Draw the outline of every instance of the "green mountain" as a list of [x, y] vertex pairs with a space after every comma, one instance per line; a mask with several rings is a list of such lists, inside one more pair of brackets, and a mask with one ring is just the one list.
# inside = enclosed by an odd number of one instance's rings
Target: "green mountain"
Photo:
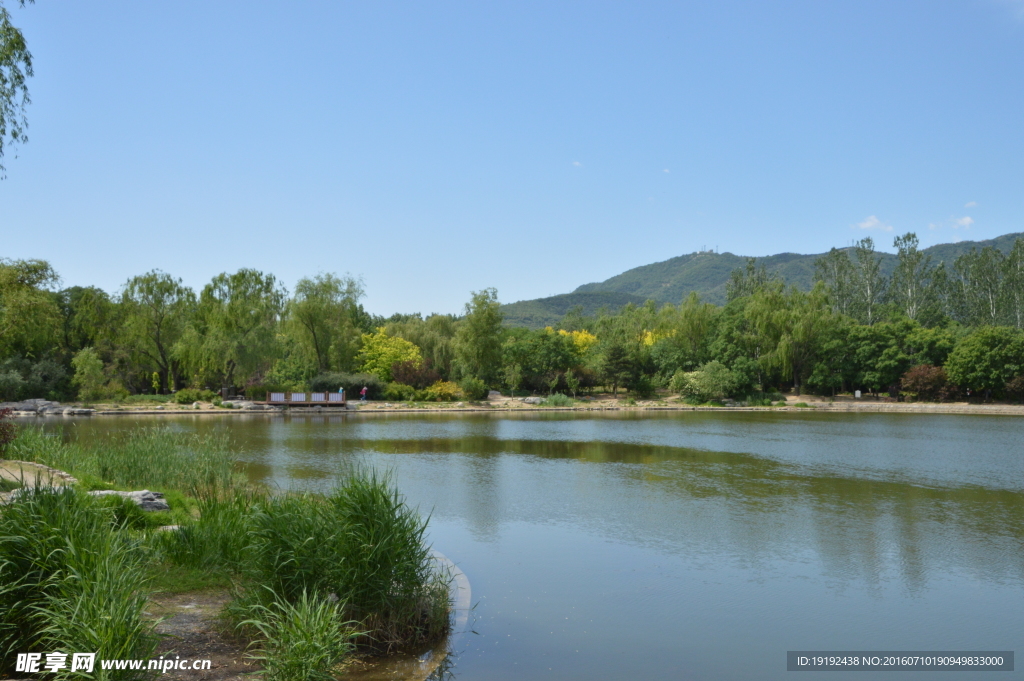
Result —
[[[613, 312], [628, 303], [641, 304], [650, 298], [660, 303], [679, 303], [694, 290], [705, 300], [720, 305], [726, 303], [726, 284], [733, 270], [745, 266], [746, 256], [706, 251], [678, 256], [667, 260], [631, 269], [601, 282], [584, 284], [571, 293], [503, 305], [502, 310], [508, 325], [540, 328], [557, 323], [565, 313], [577, 305], [582, 307], [585, 314], [595, 314], [602, 306]], [[808, 290], [813, 286], [815, 261], [824, 254], [803, 255], [792, 253], [782, 253], [757, 259], [758, 264], [800, 289]], [[951, 262], [973, 248], [992, 246], [1008, 254], [1016, 239], [1024, 237], [1024, 233], [1014, 233], [983, 241], [966, 241], [936, 245], [922, 250], [932, 256], [932, 263]], [[894, 254], [881, 253], [883, 273], [890, 276], [898, 260]]]

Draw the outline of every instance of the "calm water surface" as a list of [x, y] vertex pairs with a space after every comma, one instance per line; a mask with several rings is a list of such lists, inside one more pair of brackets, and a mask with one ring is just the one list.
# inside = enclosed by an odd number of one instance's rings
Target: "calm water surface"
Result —
[[[786, 670], [786, 650], [1024, 650], [1024, 419], [984, 416], [693, 412], [606, 416], [578, 415], [207, 417], [160, 418], [159, 423], [190, 430], [227, 432], [251, 476], [286, 489], [324, 489], [353, 462], [390, 470], [410, 503], [431, 514], [430, 541], [463, 568], [473, 586], [473, 632], [455, 641], [453, 675], [457, 680], [782, 679], [794, 676]], [[91, 438], [153, 422], [120, 417], [48, 422], [74, 437]], [[857, 672], [798, 673], [798, 679], [824, 678], [839, 681]], [[991, 674], [959, 672], [955, 679], [993, 678]], [[905, 673], [878, 673], [870, 679], [905, 678]]]

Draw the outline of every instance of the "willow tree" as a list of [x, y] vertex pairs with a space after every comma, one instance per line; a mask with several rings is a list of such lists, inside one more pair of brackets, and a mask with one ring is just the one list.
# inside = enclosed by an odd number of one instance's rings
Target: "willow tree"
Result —
[[136, 362], [157, 373], [160, 392], [178, 387], [181, 363], [175, 352], [175, 348], [184, 335], [196, 308], [196, 294], [179, 280], [157, 269], [148, 273], [134, 277], [126, 283], [121, 295], [121, 310], [123, 317], [122, 340], [129, 353], [137, 356]]
[[454, 346], [457, 366], [463, 376], [474, 376], [483, 380], [490, 386], [496, 383], [501, 365], [502, 355], [503, 329], [502, 325], [503, 317], [495, 288], [489, 288], [473, 293], [470, 302], [466, 303], [464, 316], [457, 325]]
[[[22, 32], [12, 24], [10, 14], [0, 0], [0, 179], [4, 176], [4, 167], [2, 163], [5, 148], [17, 143], [28, 141], [25, 132], [27, 125], [25, 110], [30, 101], [26, 80], [33, 75], [32, 57]], [[24, 6], [26, 0], [20, 0], [19, 5]]]
[[201, 293], [195, 315], [177, 346], [176, 356], [184, 361], [202, 382], [220, 380], [223, 387], [228, 388], [258, 377], [268, 369], [276, 354], [277, 332], [287, 293], [274, 276], [251, 269], [242, 269], [233, 274], [221, 273], [205, 286]]
[[804, 381], [811, 375], [820, 346], [833, 318], [831, 309], [823, 286], [819, 284], [808, 294], [791, 287], [787, 292], [779, 286], [764, 290], [754, 295], [746, 311], [763, 345], [767, 350], [762, 357], [767, 369], [779, 370], [784, 378], [790, 378], [793, 382], [795, 394], [800, 395]]
[[350, 370], [359, 347], [360, 330], [357, 324], [359, 301], [364, 295], [362, 281], [348, 276], [341, 278], [333, 274], [319, 274], [315, 277], [301, 279], [296, 286], [295, 292], [286, 309], [287, 330], [319, 372], [335, 370]]

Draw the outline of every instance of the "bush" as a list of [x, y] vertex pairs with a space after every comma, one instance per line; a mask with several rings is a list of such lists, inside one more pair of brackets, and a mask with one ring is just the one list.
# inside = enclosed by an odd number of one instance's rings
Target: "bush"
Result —
[[487, 398], [488, 390], [486, 384], [481, 380], [475, 377], [466, 377], [458, 384], [465, 399], [470, 400], [480, 400]]
[[460, 399], [463, 395], [458, 385], [453, 382], [445, 381], [438, 381], [427, 388], [424, 392], [425, 401], [452, 401]]
[[6, 451], [7, 446], [15, 440], [18, 432], [17, 427], [13, 422], [9, 420], [12, 410], [8, 408], [0, 409], [0, 455]]
[[174, 395], [174, 401], [179, 404], [191, 404], [199, 401], [212, 402], [217, 395], [214, 391], [188, 388], [177, 391]]
[[543, 406], [558, 407], [570, 407], [574, 405], [574, 400], [563, 394], [559, 393], [551, 394], [543, 403]]
[[392, 378], [394, 382], [407, 385], [420, 390], [424, 389], [442, 379], [441, 375], [432, 368], [430, 359], [426, 358], [418, 363], [414, 360], [408, 360], [393, 364], [391, 368]]
[[413, 386], [396, 382], [387, 384], [384, 391], [384, 399], [397, 402], [406, 401], [414, 401], [417, 391]]
[[632, 390], [636, 398], [643, 399], [649, 398], [655, 394], [655, 387], [650, 377], [646, 375], [641, 375], [632, 382]]
[[927, 401], [945, 401], [956, 389], [949, 385], [946, 369], [926, 364], [914, 366], [904, 374], [900, 381], [902, 390], [914, 394], [917, 399]]
[[383, 398], [386, 387], [386, 383], [374, 375], [370, 374], [352, 374], [341, 372], [333, 372], [318, 375], [310, 381], [310, 390], [318, 392], [337, 392], [339, 387], [344, 388], [348, 400], [358, 400], [360, 391], [364, 386], [368, 388], [367, 399], [377, 400]]
[[[1024, 402], [1024, 374], [1021, 374], [1008, 381], [1005, 389], [1008, 395]], [[0, 440], [2, 440], [2, 436], [0, 436]]]
[[683, 372], [678, 370], [670, 382], [670, 388], [684, 397], [698, 398], [701, 402], [726, 399], [739, 386], [740, 381], [734, 373], [723, 364], [717, 361], [707, 363], [695, 372]]

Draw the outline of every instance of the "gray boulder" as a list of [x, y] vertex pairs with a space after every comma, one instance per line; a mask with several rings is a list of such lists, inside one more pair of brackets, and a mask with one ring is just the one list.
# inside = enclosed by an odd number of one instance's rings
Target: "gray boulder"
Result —
[[544, 402], [544, 398], [538, 397], [528, 397], [523, 399], [524, 403], [532, 405], [539, 405]]
[[126, 498], [130, 499], [140, 507], [143, 511], [164, 511], [169, 510], [169, 505], [164, 499], [164, 494], [147, 490], [127, 492], [110, 490], [88, 492], [90, 495], [97, 496], [117, 495]]

